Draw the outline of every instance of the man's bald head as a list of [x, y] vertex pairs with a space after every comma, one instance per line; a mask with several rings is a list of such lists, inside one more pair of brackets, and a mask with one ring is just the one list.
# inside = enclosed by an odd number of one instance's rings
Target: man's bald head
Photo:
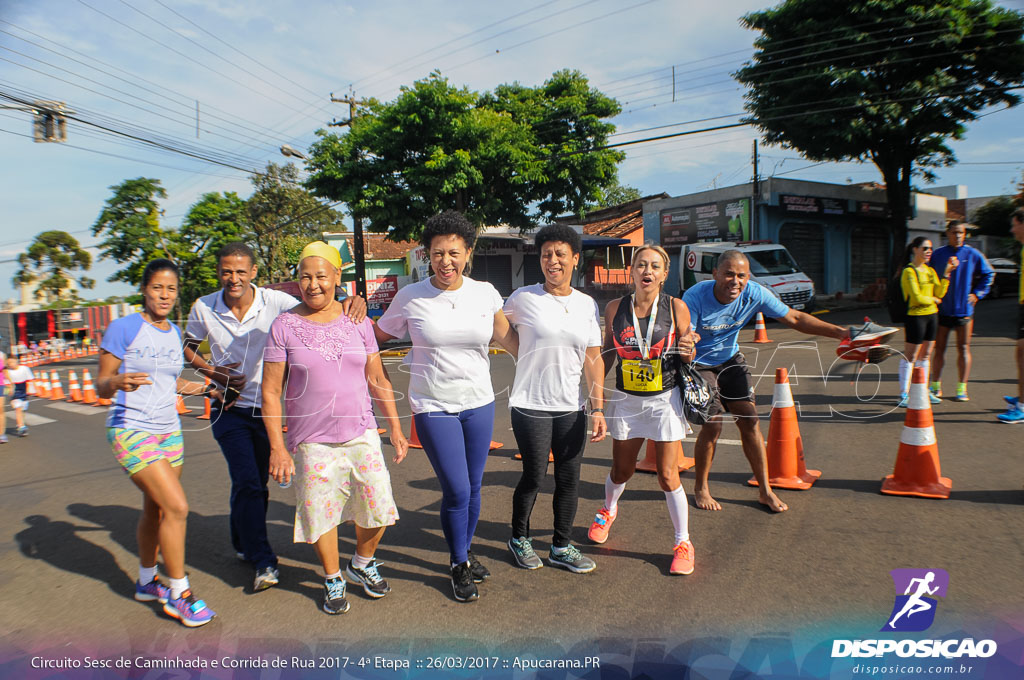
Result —
[[735, 261], [745, 263], [749, 268], [749, 261], [746, 255], [740, 251], [735, 249], [730, 249], [722, 253], [717, 260], [716, 267], [720, 269], [730, 262]]

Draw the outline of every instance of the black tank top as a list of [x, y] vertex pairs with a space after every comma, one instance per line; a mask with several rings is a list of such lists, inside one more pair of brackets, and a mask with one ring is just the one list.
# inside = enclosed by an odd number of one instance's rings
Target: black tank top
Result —
[[[666, 355], [666, 351], [674, 346], [676, 339], [672, 317], [672, 296], [660, 294], [657, 303], [657, 315], [648, 359], [659, 361], [649, 366], [642, 365], [642, 356], [637, 337], [646, 338], [650, 316], [637, 318], [640, 328], [634, 329], [632, 309], [632, 295], [621, 298], [612, 324], [613, 340], [618, 357], [616, 369], [616, 388], [626, 393], [641, 396], [650, 396], [668, 391], [675, 387], [676, 362], [678, 354], [671, 352]], [[660, 373], [660, 388], [658, 386], [656, 373]], [[656, 365], [660, 370], [654, 371]]]

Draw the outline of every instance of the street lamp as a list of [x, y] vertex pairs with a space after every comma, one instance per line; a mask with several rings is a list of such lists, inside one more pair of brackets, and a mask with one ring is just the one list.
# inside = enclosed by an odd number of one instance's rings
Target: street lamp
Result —
[[[353, 216], [353, 255], [356, 279], [356, 295], [367, 298], [367, 288], [366, 284], [364, 244], [362, 222], [360, 218]], [[306, 155], [287, 144], [281, 144], [280, 151], [285, 157], [293, 157], [303, 160], [308, 160]]]
[[302, 160], [308, 160], [306, 155], [287, 144], [283, 144], [280, 148], [280, 152], [287, 157], [293, 157], [298, 158]]

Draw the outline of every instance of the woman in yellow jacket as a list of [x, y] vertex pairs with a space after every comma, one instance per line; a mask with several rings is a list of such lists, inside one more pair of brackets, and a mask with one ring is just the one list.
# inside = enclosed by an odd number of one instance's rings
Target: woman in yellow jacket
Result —
[[[933, 249], [931, 240], [923, 236], [916, 238], [908, 244], [903, 261], [905, 265], [901, 275], [901, 288], [908, 305], [907, 318], [905, 324], [905, 354], [899, 365], [899, 376], [901, 392], [900, 407], [906, 407], [913, 367], [924, 367], [926, 375], [929, 369], [928, 365], [938, 327], [938, 304], [949, 288], [949, 276], [959, 263], [956, 257], [951, 257], [946, 264], [942, 278], [928, 265]], [[939, 403], [940, 399], [929, 393], [932, 403]]]

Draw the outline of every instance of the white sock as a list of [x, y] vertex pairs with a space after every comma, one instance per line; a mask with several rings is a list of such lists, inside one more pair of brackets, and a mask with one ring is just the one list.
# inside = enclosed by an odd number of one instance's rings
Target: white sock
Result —
[[358, 553], [354, 553], [351, 561], [353, 566], [360, 569], [364, 569], [369, 566], [373, 559], [373, 557], [361, 557]]
[[188, 576], [178, 579], [170, 578], [169, 580], [171, 592], [171, 599], [179, 599], [185, 591], [189, 590], [190, 586]]
[[909, 386], [911, 377], [910, 364], [906, 359], [901, 359], [899, 365], [899, 382], [901, 395], [909, 393]]
[[665, 492], [666, 499], [670, 516], [675, 530], [675, 545], [685, 541], [689, 540], [688, 527], [688, 505], [684, 489], [681, 484], [679, 487], [672, 491]]
[[625, 488], [625, 484], [617, 484], [612, 481], [610, 475], [608, 475], [605, 482], [605, 507], [611, 514], [615, 514], [617, 507], [617, 503]]
[[146, 567], [140, 564], [139, 569], [139, 583], [143, 585], [151, 583], [157, 576], [157, 566], [155, 565], [151, 567]]
[[341, 573], [340, 568], [339, 570], [332, 574], [326, 574], [325, 576], [325, 580], [329, 580], [339, 578], [341, 577]]

